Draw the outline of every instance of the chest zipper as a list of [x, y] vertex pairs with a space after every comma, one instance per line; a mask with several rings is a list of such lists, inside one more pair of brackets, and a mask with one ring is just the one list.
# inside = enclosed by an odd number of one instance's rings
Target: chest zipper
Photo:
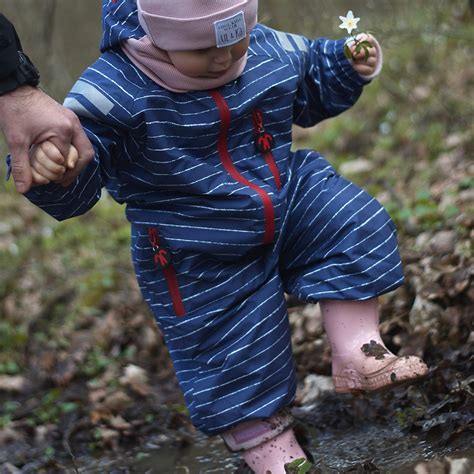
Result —
[[272, 153], [272, 149], [274, 144], [274, 137], [264, 129], [263, 113], [259, 110], [255, 110], [252, 115], [253, 123], [255, 131], [255, 143], [257, 148], [263, 155], [265, 160], [271, 171], [274, 178], [277, 189], [279, 192], [281, 189], [281, 181], [280, 174]]
[[267, 192], [241, 175], [233, 163], [232, 158], [228, 150], [228, 131], [230, 127], [231, 119], [231, 115], [230, 110], [223, 96], [216, 90], [212, 90], [210, 93], [219, 111], [221, 122], [218, 144], [218, 150], [221, 161], [225, 169], [233, 179], [257, 192], [263, 204], [264, 216], [264, 233], [263, 244], [270, 244], [274, 241], [275, 227], [275, 211], [270, 197]]
[[177, 278], [176, 272], [172, 264], [171, 256], [168, 250], [164, 246], [160, 245], [160, 240], [158, 230], [154, 227], [149, 227], [148, 230], [149, 241], [152, 247], [154, 263], [162, 270], [165, 277], [169, 292], [171, 296], [174, 311], [177, 316], [181, 317], [185, 315], [185, 310], [181, 295]]

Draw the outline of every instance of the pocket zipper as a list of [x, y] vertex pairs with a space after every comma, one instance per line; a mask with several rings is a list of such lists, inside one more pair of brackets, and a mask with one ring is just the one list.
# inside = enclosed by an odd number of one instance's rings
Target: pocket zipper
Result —
[[264, 129], [263, 113], [258, 109], [253, 112], [252, 116], [255, 133], [255, 144], [257, 148], [263, 155], [265, 160], [271, 171], [274, 178], [277, 189], [279, 192], [281, 189], [281, 179], [279, 171], [271, 151], [274, 145], [274, 136]]
[[149, 239], [153, 252], [153, 259], [155, 264], [162, 269], [164, 275], [167, 283], [169, 293], [170, 293], [174, 310], [177, 316], [181, 317], [186, 314], [180, 291], [176, 273], [172, 261], [171, 256], [168, 250], [160, 244], [160, 240], [158, 230], [154, 227], [149, 227], [148, 230]]

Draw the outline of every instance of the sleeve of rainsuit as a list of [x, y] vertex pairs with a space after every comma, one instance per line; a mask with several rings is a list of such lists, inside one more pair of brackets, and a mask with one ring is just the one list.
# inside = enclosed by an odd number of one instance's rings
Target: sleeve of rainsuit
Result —
[[358, 99], [362, 92], [363, 86], [369, 83], [371, 78], [364, 78], [354, 70], [351, 63], [344, 55], [344, 49], [345, 39], [331, 40], [324, 38], [313, 40], [298, 36], [298, 40], [301, 45], [300, 49], [299, 74], [301, 79], [294, 105], [294, 123], [303, 127], [312, 126], [327, 118], [335, 116], [350, 108]]
[[52, 183], [34, 188], [25, 195], [30, 201], [58, 220], [63, 220], [83, 214], [92, 208], [100, 198], [102, 188], [105, 186], [114, 199], [119, 202], [117, 177], [119, 161], [124, 159], [126, 152], [124, 143], [131, 117], [131, 112], [133, 100], [121, 91], [115, 90], [106, 74], [96, 75], [96, 68], [92, 66], [76, 83], [65, 100], [64, 105], [74, 111], [79, 117], [86, 133], [95, 150], [95, 156], [93, 160], [71, 184], [67, 187]]

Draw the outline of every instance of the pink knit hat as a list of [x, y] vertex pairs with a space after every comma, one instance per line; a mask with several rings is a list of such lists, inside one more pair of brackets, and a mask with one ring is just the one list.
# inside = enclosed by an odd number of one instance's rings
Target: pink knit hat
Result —
[[215, 46], [220, 47], [230, 46], [244, 39], [257, 22], [258, 0], [137, 0], [139, 22], [155, 46], [167, 51], [204, 49]]

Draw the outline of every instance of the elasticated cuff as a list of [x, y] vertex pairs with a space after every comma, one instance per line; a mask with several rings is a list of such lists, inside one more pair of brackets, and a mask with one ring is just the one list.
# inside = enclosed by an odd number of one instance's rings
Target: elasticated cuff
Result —
[[288, 410], [284, 410], [268, 419], [262, 420], [254, 420], [242, 423], [221, 435], [228, 449], [232, 452], [236, 452], [253, 448], [265, 442], [274, 438], [293, 425], [294, 419]]

